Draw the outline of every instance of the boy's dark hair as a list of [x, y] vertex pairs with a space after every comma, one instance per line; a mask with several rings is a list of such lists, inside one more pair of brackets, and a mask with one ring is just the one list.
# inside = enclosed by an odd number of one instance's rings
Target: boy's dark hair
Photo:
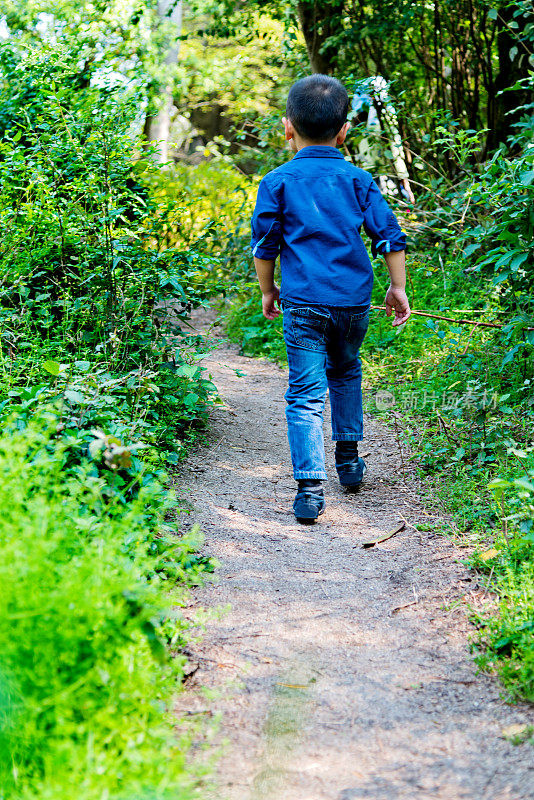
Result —
[[318, 142], [323, 142], [334, 138], [346, 121], [349, 105], [349, 98], [346, 90], [339, 80], [322, 74], [314, 74], [298, 81], [291, 87], [287, 100], [286, 113], [298, 134], [309, 141]]

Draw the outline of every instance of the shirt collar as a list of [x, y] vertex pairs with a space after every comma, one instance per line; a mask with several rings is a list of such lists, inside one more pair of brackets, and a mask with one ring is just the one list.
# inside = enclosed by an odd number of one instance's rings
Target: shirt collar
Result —
[[335, 147], [324, 145], [309, 145], [298, 151], [294, 156], [294, 158], [304, 158], [308, 157], [315, 158], [325, 157], [330, 158], [339, 158], [344, 159], [344, 157], [340, 151]]

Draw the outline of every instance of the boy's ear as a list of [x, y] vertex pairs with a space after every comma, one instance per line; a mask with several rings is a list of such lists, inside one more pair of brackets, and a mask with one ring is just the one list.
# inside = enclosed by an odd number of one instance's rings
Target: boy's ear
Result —
[[282, 122], [284, 126], [285, 134], [285, 138], [288, 142], [294, 137], [295, 131], [291, 122], [287, 117], [282, 117]]
[[345, 140], [348, 131], [350, 127], [350, 123], [351, 122], [347, 121], [340, 130], [336, 138], [336, 144], [339, 145], [343, 144]]

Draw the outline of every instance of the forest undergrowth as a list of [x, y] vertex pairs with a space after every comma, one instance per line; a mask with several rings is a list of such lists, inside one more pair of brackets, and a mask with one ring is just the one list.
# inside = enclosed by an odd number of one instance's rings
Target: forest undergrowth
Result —
[[172, 706], [184, 676], [184, 647], [191, 637], [190, 625], [180, 614], [190, 587], [206, 580], [214, 565], [198, 552], [202, 535], [188, 523], [187, 512], [169, 487], [168, 473], [203, 433], [217, 392], [200, 365], [207, 343], [187, 327], [188, 314], [220, 289], [209, 278], [213, 257], [199, 244], [182, 250], [166, 245], [166, 232], [181, 210], [155, 190], [159, 173], [148, 152], [131, 161], [139, 99], [134, 86], [128, 93], [105, 85], [79, 87], [77, 54], [52, 45], [32, 50], [23, 43], [7, 42], [0, 49], [0, 130], [0, 319], [0, 489], [3, 513], [0, 547], [2, 590], [0, 632], [0, 798], [64, 798], [75, 788], [80, 800], [109, 797], [190, 798], [202, 777], [186, 761], [190, 733], [177, 728]]
[[[368, 43], [342, 2], [329, 0], [312, 42], [296, 11], [307, 3], [192, 2], [180, 34], [157, 3], [5, 1], [0, 16], [0, 489], [4, 519], [0, 539], [2, 591], [0, 625], [0, 798], [65, 798], [74, 786], [79, 799], [196, 797], [204, 779], [187, 761], [190, 734], [172, 716], [172, 700], [184, 680], [185, 649], [193, 633], [180, 611], [190, 587], [209, 578], [214, 565], [198, 553], [201, 535], [190, 527], [184, 506], [169, 489], [169, 470], [178, 468], [189, 447], [204, 436], [217, 390], [200, 366], [208, 345], [187, 324], [192, 309], [219, 302], [229, 334], [248, 354], [284, 361], [281, 327], [263, 319], [251, 261], [249, 223], [260, 176], [287, 159], [279, 130], [285, 95], [291, 82], [318, 65], [344, 79], [351, 91], [380, 68], [373, 55], [373, 40], [388, 44], [381, 67], [401, 76], [392, 89], [404, 142], [409, 141], [416, 206], [392, 199], [409, 239], [409, 291], [414, 307], [434, 316], [414, 318], [397, 334], [377, 309], [363, 350], [369, 410], [397, 423], [406, 452], [454, 522], [454, 535], [469, 545], [469, 563], [486, 581], [485, 603], [472, 610], [478, 633], [473, 645], [480, 667], [500, 674], [508, 698], [534, 700], [534, 396], [533, 347], [534, 122], [521, 57], [532, 52], [533, 28], [529, 4], [476, 2], [479, 38], [493, 31], [488, 50], [477, 46], [449, 65], [456, 84], [446, 85], [447, 68], [435, 87], [431, 59], [414, 61], [405, 51], [406, 25], [414, 31], [416, 47], [434, 40], [444, 53], [454, 46], [455, 29], [443, 23], [433, 38], [429, 10], [410, 3], [385, 16], [379, 2], [369, 5]], [[158, 142], [148, 143], [143, 133], [171, 100], [178, 122], [199, 145], [178, 144], [170, 162], [162, 165]], [[487, 51], [491, 62], [472, 72], [485, 80], [504, 64], [492, 86], [472, 85], [473, 75], [457, 71]], [[386, 286], [383, 266], [377, 261], [373, 304], [381, 306]], [[354, 161], [364, 132], [355, 124], [344, 155]], [[182, 44], [177, 64], [168, 66], [169, 40]]]

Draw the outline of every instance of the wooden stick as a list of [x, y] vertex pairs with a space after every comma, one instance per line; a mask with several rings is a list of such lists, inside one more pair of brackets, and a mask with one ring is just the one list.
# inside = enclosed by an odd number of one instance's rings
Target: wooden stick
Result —
[[469, 347], [471, 338], [479, 325], [479, 321], [478, 320], [472, 328], [467, 337], [467, 341], [464, 349], [461, 356], [465, 356], [467, 354]]
[[443, 418], [441, 414], [437, 410], [436, 412], [437, 416], [440, 423], [443, 427], [446, 436], [456, 447], [460, 446], [458, 440], [453, 436]]
[[371, 548], [388, 540], [404, 529], [405, 525], [404, 521], [397, 524], [397, 526], [393, 530], [389, 531], [386, 535], [374, 540], [362, 543], [361, 547], [365, 549]]
[[414, 600], [405, 604], [392, 608], [389, 613], [392, 615], [403, 609], [407, 608], [414, 605], [418, 604], [418, 600]]
[[[412, 315], [416, 315], [460, 324], [468, 324], [494, 328], [502, 328], [503, 324], [485, 322], [478, 320], [456, 319], [423, 311], [412, 310]], [[385, 311], [387, 307], [383, 306], [375, 306], [371, 305], [370, 309]]]

